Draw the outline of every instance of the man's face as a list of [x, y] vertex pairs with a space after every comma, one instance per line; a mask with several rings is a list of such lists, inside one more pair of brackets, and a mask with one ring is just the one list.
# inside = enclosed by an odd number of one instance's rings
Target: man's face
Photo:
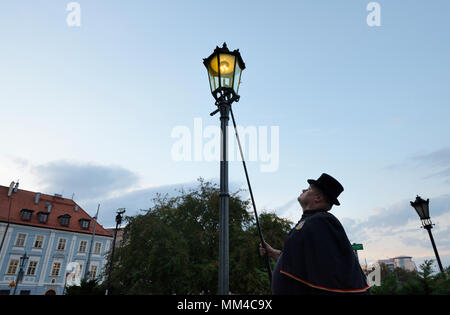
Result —
[[312, 204], [313, 201], [317, 194], [317, 193], [310, 185], [307, 189], [303, 189], [301, 194], [299, 195], [297, 199], [302, 207], [302, 208], [306, 209], [305, 208]]

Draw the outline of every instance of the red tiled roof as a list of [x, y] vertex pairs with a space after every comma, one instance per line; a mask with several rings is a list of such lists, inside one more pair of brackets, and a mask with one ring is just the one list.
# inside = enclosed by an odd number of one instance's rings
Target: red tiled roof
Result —
[[[88, 234], [92, 234], [95, 220], [91, 217], [78, 205], [78, 210], [75, 211], [76, 204], [73, 200], [56, 196], [49, 195], [40, 193], [38, 204], [35, 204], [35, 198], [37, 193], [20, 189], [17, 190], [17, 193], [13, 193], [8, 198], [8, 193], [9, 187], [0, 185], [0, 221], [4, 222], [8, 222], [8, 215], [11, 223], [69, 231]], [[39, 223], [37, 216], [37, 212], [47, 212], [47, 202], [52, 205], [51, 210], [46, 223]], [[113, 235], [97, 222], [95, 234], [111, 237]], [[21, 219], [21, 209], [34, 210], [30, 221], [25, 221]], [[71, 216], [69, 226], [62, 226], [59, 222], [58, 217], [67, 214]], [[82, 229], [79, 222], [80, 219], [86, 219], [90, 220], [89, 229]]]

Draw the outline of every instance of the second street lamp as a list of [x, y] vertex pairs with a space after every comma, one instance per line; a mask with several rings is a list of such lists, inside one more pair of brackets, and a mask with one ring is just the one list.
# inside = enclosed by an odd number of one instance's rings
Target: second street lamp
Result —
[[422, 227], [425, 228], [428, 232], [432, 245], [440, 270], [442, 273], [444, 272], [442, 264], [440, 260], [440, 258], [431, 231], [433, 225], [430, 218], [429, 211], [429, 199], [425, 200], [418, 196], [417, 196], [415, 201], [414, 202], [410, 201], [411, 206], [415, 209], [419, 216], [422, 222]]
[[20, 282], [22, 282], [23, 277], [25, 272], [24, 273], [24, 268], [26, 265], [29, 258], [29, 256], [27, 256], [26, 251], [23, 256], [20, 257], [20, 263], [19, 267], [20, 267], [16, 280], [16, 283], [14, 288], [13, 295], [17, 294], [16, 293], [17, 287]]
[[222, 48], [217, 47], [211, 55], [203, 61], [208, 73], [211, 92], [216, 101], [217, 110], [210, 114], [213, 115], [220, 111], [221, 133], [220, 171], [219, 236], [219, 277], [218, 294], [223, 295], [229, 294], [229, 201], [228, 178], [227, 134], [228, 124], [231, 105], [234, 101], [239, 101], [239, 97], [238, 92], [240, 83], [241, 73], [246, 68], [238, 49], [230, 52], [225, 42]]
[[110, 281], [112, 270], [114, 255], [115, 248], [116, 246], [116, 242], [117, 232], [122, 222], [123, 217], [123, 213], [125, 213], [125, 208], [120, 208], [117, 210], [117, 214], [115, 219], [116, 223], [116, 227], [114, 232], [114, 236], [112, 244], [112, 248], [111, 253], [110, 262], [107, 280], [106, 287], [105, 295], [109, 294], [110, 285]]

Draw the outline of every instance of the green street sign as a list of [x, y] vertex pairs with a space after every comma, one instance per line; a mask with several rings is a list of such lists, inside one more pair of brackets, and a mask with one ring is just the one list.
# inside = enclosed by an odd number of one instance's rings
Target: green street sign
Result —
[[363, 244], [359, 244], [353, 243], [352, 245], [352, 249], [355, 250], [363, 250]]

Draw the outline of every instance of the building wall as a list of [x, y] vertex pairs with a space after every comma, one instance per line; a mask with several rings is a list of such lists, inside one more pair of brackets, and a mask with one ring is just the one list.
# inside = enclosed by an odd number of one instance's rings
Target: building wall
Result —
[[414, 271], [416, 268], [415, 264], [412, 260], [411, 261], [412, 257], [402, 256], [403, 257], [399, 257], [393, 258], [393, 259], [395, 263], [395, 266], [409, 271]]
[[[18, 286], [16, 294], [20, 294], [20, 291], [29, 290], [31, 295], [38, 294], [36, 295], [44, 294], [49, 290], [53, 290], [58, 294], [62, 294], [66, 280], [66, 269], [69, 268], [72, 273], [77, 271], [79, 276], [84, 277], [92, 235], [88, 234], [15, 224], [10, 224], [4, 242], [0, 255], [0, 291], [5, 292], [10, 289], [11, 292], [15, 289], [7, 287], [12, 281], [16, 281], [20, 266], [18, 266], [13, 274], [8, 273], [8, 268], [12, 259], [20, 260], [20, 257], [26, 252], [29, 258], [24, 268], [24, 275], [22, 281]], [[112, 238], [110, 237], [95, 235], [90, 262], [90, 266], [97, 266], [97, 277], [99, 276], [103, 268], [106, 264], [107, 254], [111, 246]], [[35, 271], [34, 275], [27, 275], [28, 267], [33, 266], [32, 262], [36, 262]], [[7, 223], [0, 223], [0, 241], [4, 234]], [[42, 248], [35, 247], [38, 236], [43, 236]], [[73, 270], [74, 262], [83, 265], [81, 270]], [[100, 243], [100, 252], [94, 255], [95, 243]], [[24, 243], [20, 245], [22, 238], [18, 236], [25, 236]], [[65, 243], [65, 247], [58, 249], [58, 245]], [[69, 284], [74, 279], [71, 274]], [[82, 241], [84, 246], [79, 247]], [[59, 266], [59, 273], [57, 268], [53, 268]]]
[[412, 257], [406, 256], [399, 256], [401, 257], [389, 258], [391, 259], [378, 260], [377, 263], [380, 264], [385, 264], [387, 268], [391, 270], [392, 271], [396, 268], [401, 268], [410, 271], [414, 271], [416, 268], [415, 264], [412, 260]]

